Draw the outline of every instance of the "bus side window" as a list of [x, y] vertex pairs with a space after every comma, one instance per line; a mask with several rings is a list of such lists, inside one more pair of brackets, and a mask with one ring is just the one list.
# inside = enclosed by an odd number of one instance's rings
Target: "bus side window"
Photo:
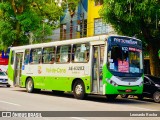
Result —
[[56, 55], [56, 62], [58, 62], [59, 64], [60, 60], [60, 55]]
[[58, 46], [57, 48], [56, 55], [56, 62], [64, 63], [69, 62], [70, 62], [71, 46], [72, 45], [66, 45], [62, 46]]
[[42, 49], [41, 48], [37, 48], [35, 49], [31, 49], [30, 56], [30, 63], [33, 64], [38, 64], [43, 62], [42, 59], [43, 61], [42, 56]]
[[88, 62], [89, 60], [89, 52], [86, 51], [84, 54], [84, 62]]
[[59, 63], [60, 61], [60, 46], [58, 46], [56, 50], [56, 62]]
[[25, 52], [24, 63], [26, 66], [29, 62], [29, 54], [30, 50], [28, 49], [25, 50]]
[[55, 47], [46, 47], [48, 48], [44, 48], [43, 51], [43, 56], [44, 62], [43, 63], [49, 64], [47, 63], [52, 64], [54, 63], [55, 55]]
[[72, 52], [73, 50], [72, 57], [72, 61], [75, 62], [88, 62], [89, 60], [89, 48], [90, 50], [89, 44], [85, 43], [86, 44], [83, 43], [81, 44], [75, 44], [74, 43], [73, 48]]

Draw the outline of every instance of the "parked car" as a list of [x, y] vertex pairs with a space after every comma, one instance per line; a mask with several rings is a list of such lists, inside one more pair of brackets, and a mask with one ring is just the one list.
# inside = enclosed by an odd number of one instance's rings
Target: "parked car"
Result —
[[[155, 102], [159, 103], [160, 101], [160, 77], [156, 77], [151, 75], [146, 75], [144, 76], [144, 80], [143, 93], [141, 95], [137, 95], [138, 99], [143, 99], [145, 97], [152, 98], [154, 101]], [[123, 98], [127, 98], [129, 95], [124, 94], [120, 96]]]
[[10, 84], [8, 82], [8, 77], [6, 73], [2, 71], [0, 71], [0, 85], [7, 85], [5, 86], [10, 87]]

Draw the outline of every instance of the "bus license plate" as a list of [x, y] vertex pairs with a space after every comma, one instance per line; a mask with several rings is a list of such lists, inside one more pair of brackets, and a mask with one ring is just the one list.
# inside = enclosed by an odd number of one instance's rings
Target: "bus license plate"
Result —
[[131, 89], [127, 89], [126, 92], [132, 92], [132, 90]]

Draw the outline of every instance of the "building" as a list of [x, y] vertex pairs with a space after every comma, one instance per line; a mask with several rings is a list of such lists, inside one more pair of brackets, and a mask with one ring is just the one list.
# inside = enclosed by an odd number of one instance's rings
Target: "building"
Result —
[[99, 14], [100, 9], [101, 9], [103, 4], [103, 0], [100, 0], [96, 2], [93, 0], [88, 0], [88, 16], [87, 27], [88, 25], [87, 30], [87, 36], [90, 37], [88, 36], [93, 36], [103, 34], [115, 34], [115, 33], [112, 27], [111, 26], [111, 25], [104, 23], [102, 19]]
[[87, 32], [85, 28], [83, 27], [86, 27], [87, 23], [87, 19], [88, 5], [88, 0], [80, 0], [80, 1], [75, 11], [71, 11], [68, 9], [65, 10], [65, 12], [64, 16], [61, 17], [60, 22], [61, 26], [60, 24], [60, 32], [61, 40], [70, 39], [78, 38], [82, 37], [86, 37], [87, 36]]
[[65, 15], [61, 17], [61, 30], [60, 32], [61, 36], [61, 40], [77, 38], [93, 36], [97, 35], [106, 34], [116, 34], [111, 25], [107, 24], [103, 22], [101, 16], [100, 18], [99, 12], [102, 7], [103, 3], [103, 0], [100, 0], [96, 2], [93, 0], [80, 0], [79, 4], [77, 8], [74, 13], [72, 11], [72, 13], [68, 10], [65, 11]]

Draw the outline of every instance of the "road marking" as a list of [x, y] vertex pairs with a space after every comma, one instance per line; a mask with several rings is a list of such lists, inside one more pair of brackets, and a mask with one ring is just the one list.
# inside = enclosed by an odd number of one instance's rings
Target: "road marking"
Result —
[[71, 117], [72, 119], [83, 120], [87, 120], [87, 119], [76, 117]]
[[17, 106], [21, 106], [21, 105], [9, 102], [4, 101], [0, 101], [2, 103], [4, 103]]

